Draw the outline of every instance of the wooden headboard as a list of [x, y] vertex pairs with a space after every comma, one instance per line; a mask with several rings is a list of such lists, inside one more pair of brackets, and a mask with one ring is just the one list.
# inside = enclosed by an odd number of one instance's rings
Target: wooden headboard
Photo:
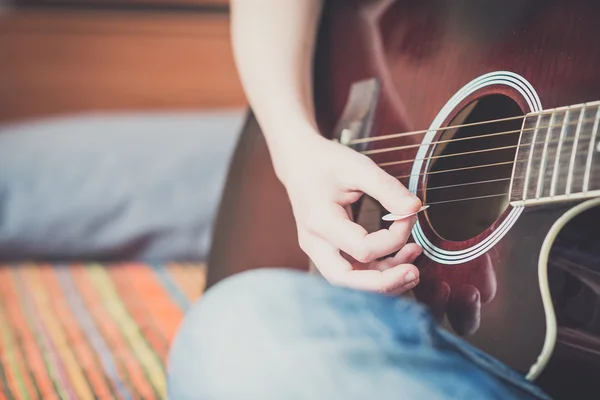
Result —
[[245, 106], [245, 99], [235, 68], [229, 38], [227, 0], [104, 0], [100, 2], [89, 0], [61, 1], [57, 0], [13, 1], [14, 7], [0, 14], [0, 123], [9, 120], [92, 111], [169, 109], [173, 110], [241, 107]]

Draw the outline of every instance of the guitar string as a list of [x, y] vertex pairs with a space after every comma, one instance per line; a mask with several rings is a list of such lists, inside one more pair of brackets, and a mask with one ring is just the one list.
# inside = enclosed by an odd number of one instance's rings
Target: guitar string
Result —
[[[455, 202], [466, 201], [481, 199], [490, 198], [501, 197], [509, 195], [509, 193], [499, 193], [495, 194], [469, 197], [456, 199], [446, 200], [429, 203], [424, 203], [423, 206], [426, 206], [440, 204]], [[375, 213], [386, 214], [389, 212], [386, 209], [378, 205], [377, 204], [377, 209], [373, 210], [361, 211], [358, 213], [363, 216], [367, 215], [371, 215]]]
[[431, 187], [425, 188], [420, 188], [416, 191], [422, 192], [428, 190], [435, 190], [453, 188], [467, 186], [477, 185], [498, 182], [505, 181], [509, 181], [512, 179], [509, 177], [507, 178], [502, 178], [485, 180], [481, 181], [469, 182], [457, 184], [438, 186]]
[[442, 170], [430, 172], [426, 172], [418, 174], [412, 174], [399, 176], [395, 176], [396, 179], [401, 179], [421, 176], [452, 172], [468, 170], [484, 168], [503, 165], [514, 165], [514, 159], [509, 161], [501, 162], [485, 164], [457, 168]]
[[[485, 195], [468, 197], [464, 197], [455, 199], [451, 199], [425, 203], [422, 205], [426, 206], [440, 204], [456, 202], [469, 201], [473, 200], [489, 198], [502, 197], [510, 195], [509, 191], [508, 192], [500, 193]], [[385, 209], [379, 206], [378, 205], [379, 209], [375, 210], [370, 210], [365, 212], [361, 212], [361, 215], [368, 215], [374, 213], [388, 213]], [[419, 191], [437, 189], [441, 187], [437, 187], [435, 188], [429, 188], [419, 189]], [[479, 182], [474, 182], [473, 184], [485, 183], [487, 181], [481, 181]], [[489, 181], [497, 181], [511, 179], [507, 177], [507, 179], [491, 180]], [[452, 185], [451, 187], [458, 186], [460, 185]]]
[[[427, 188], [419, 188], [416, 192], [421, 192], [431, 190], [450, 188], [472, 185], [476, 185], [495, 182], [506, 181], [511, 179], [510, 177], [508, 178], [504, 178], [487, 180], [483, 181], [470, 182], [458, 184], [433, 187]], [[480, 196], [464, 198], [453, 200], [444, 201], [429, 203], [426, 205], [439, 204], [447, 202], [469, 200], [481, 198], [496, 197], [507, 195], [509, 193], [503, 193], [501, 194], [496, 194]], [[379, 210], [374, 210], [370, 212], [381, 212], [383, 209]]]
[[[461, 138], [457, 138], [435, 141], [425, 144], [421, 143], [377, 149], [362, 151], [359, 152], [360, 154], [369, 155], [377, 154], [400, 150], [403, 150], [436, 144], [447, 143], [451, 143], [461, 141], [477, 139], [510, 134], [533, 131], [566, 126], [570, 126], [579, 124], [579, 120], [577, 120], [565, 124], [563, 123], [559, 123], [552, 125], [548, 125], [522, 129], [498, 132], [494, 133], [474, 136]], [[582, 124], [591, 122], [595, 122], [595, 119], [581, 119]]]
[[[525, 146], [531, 144], [522, 144], [520, 145], [503, 146], [494, 148], [489, 148], [457, 153], [439, 155], [422, 158], [408, 159], [404, 160], [387, 162], [383, 163], [378, 163], [375, 165], [382, 167], [388, 167], [402, 164], [411, 163], [418, 161], [425, 161], [443, 158], [463, 156], [482, 153], [486, 152], [490, 152], [510, 149]], [[539, 142], [533, 143], [538, 144]], [[542, 144], [545, 142], [541, 142]]]
[[518, 130], [505, 131], [488, 134], [459, 138], [448, 139], [435, 141], [425, 144], [421, 143], [408, 145], [397, 146], [379, 149], [368, 150], [359, 152], [360, 153], [366, 155], [378, 154], [395, 151], [416, 148], [424, 146], [428, 146], [436, 144], [448, 143], [452, 143], [462, 141], [478, 139], [483, 139], [496, 136], [500, 136], [517, 133], [529, 131], [531, 129], [527, 128], [528, 129]]
[[[514, 179], [510, 177], [493, 179], [471, 182], [449, 185], [436, 186], [417, 189], [417, 192], [421, 192], [431, 190], [435, 190], [466, 186], [470, 186], [505, 181]], [[415, 176], [419, 176], [430, 175], [438, 173], [452, 172], [457, 171], [503, 165], [515, 164], [513, 160], [510, 161], [479, 165], [447, 170], [436, 171], [410, 175], [401, 176], [395, 178], [400, 179]], [[480, 196], [451, 199], [428, 203], [427, 205], [441, 204], [446, 203], [471, 200], [504, 196], [511, 195], [507, 192]], [[542, 159], [544, 157], [534, 157], [531, 161], [537, 161]], [[519, 176], [514, 178], [515, 180], [524, 179], [525, 176]], [[583, 139], [590, 138], [588, 137], [583, 137]], [[577, 174], [574, 170], [574, 176]]]
[[[454, 199], [443, 200], [434, 202], [425, 203], [422, 205], [432, 205], [448, 203], [474, 200], [488, 198], [501, 197], [510, 195], [509, 191], [508, 192], [500, 193], [479, 196], [465, 197]], [[512, 178], [505, 178], [501, 179], [498, 179], [486, 181], [481, 181], [462, 184], [454, 185], [449, 185], [449, 187], [454, 187], [473, 184], [475, 185], [478, 184], [491, 182], [498, 181], [509, 180]], [[379, 205], [377, 210], [373, 210], [365, 211], [361, 212], [361, 215], [368, 215], [374, 213], [388, 213], [385, 209], [380, 206]], [[434, 187], [432, 188], [421, 188], [417, 190], [420, 191], [430, 190], [443, 188], [445, 187]], [[524, 177], [516, 178], [517, 179], [521, 179]], [[378, 200], [372, 199], [376, 202]]]
[[[433, 131], [442, 131], [462, 127], [473, 126], [512, 120], [527, 118], [528, 114], [524, 116], [514, 117], [445, 127], [434, 130], [430, 129], [426, 130], [402, 133], [371, 138], [357, 139], [349, 142], [351, 144], [356, 144], [389, 138], [394, 138], [425, 133]], [[583, 119], [580, 121], [575, 118], [572, 122], [555, 124], [489, 134], [457, 139], [442, 140], [425, 144], [426, 146], [434, 144], [447, 143], [464, 140], [469, 140], [516, 133], [559, 127], [576, 125], [580, 123], [595, 122], [595, 119]], [[481, 152], [503, 150], [546, 143], [546, 140], [541, 142], [525, 143], [518, 145], [500, 147], [446, 155], [428, 157], [426, 158], [384, 163], [378, 164], [380, 166], [387, 166], [405, 163], [410, 163], [419, 160], [424, 161], [438, 158], [467, 155]], [[420, 176], [459, 171], [496, 166], [514, 164], [514, 160], [502, 162], [458, 168], [400, 176], [395, 177], [398, 179], [408, 178], [414, 176]], [[418, 189], [418, 191], [439, 189], [472, 185], [476, 185], [509, 180], [512, 178], [508, 177], [504, 178], [457, 184]], [[499, 193], [495, 194], [462, 198], [439, 201], [426, 204], [430, 205], [495, 197], [506, 196], [511, 193]], [[424, 144], [417, 144], [384, 149], [377, 149], [378, 152], [399, 150], [424, 146]], [[591, 137], [580, 137], [579, 140], [584, 139], [591, 139]], [[373, 154], [373, 152], [366, 151], [361, 154]], [[563, 143], [573, 141], [573, 140], [562, 140]], [[551, 141], [547, 143], [561, 142], [560, 138], [558, 141]]]
[[[409, 178], [413, 176], [420, 176], [426, 174], [434, 174], [466, 170], [484, 168], [493, 166], [514, 164], [515, 160], [511, 160], [507, 161], [487, 164], [482, 164], [450, 169], [417, 174], [396, 176], [397, 179]], [[575, 138], [566, 139], [553, 141], [545, 141], [529, 143], [523, 143], [520, 145], [508, 146], [492, 149], [484, 149], [487, 151], [503, 150], [509, 148], [528, 146], [547, 143], [556, 143], [560, 142], [565, 143], [571, 143], [575, 141]], [[445, 155], [447, 157], [454, 156], [461, 156], [483, 152], [483, 149], [471, 152], [467, 152]], [[439, 156], [434, 156], [434, 157], [410, 160], [394, 162], [395, 163], [413, 162], [419, 160], [427, 160], [441, 157]], [[580, 136], [577, 140], [579, 141], [589, 139], [591, 140], [592, 136]], [[537, 158], [532, 160], [538, 160]]]
[[[433, 202], [425, 203], [422, 205], [431, 205], [440, 204], [474, 200], [479, 199], [509, 196], [511, 192], [503, 192], [505, 193], [500, 193], [485, 195], [468, 197], [464, 197]], [[417, 192], [422, 192], [431, 190], [449, 188], [472, 185], [476, 185], [495, 182], [511, 180], [510, 176], [509, 178], [503, 178], [480, 181], [470, 182], [452, 185], [439, 186], [422, 188], [417, 189]], [[374, 213], [388, 213], [385, 209], [380, 206], [377, 210], [370, 210], [365, 212], [361, 212], [361, 215], [368, 215]], [[525, 178], [525, 176], [521, 176], [514, 178], [516, 180]], [[370, 196], [365, 195], [375, 201], [378, 201]], [[577, 175], [574, 172], [573, 176], [581, 176], [581, 174]], [[534, 160], [541, 160], [541, 158], [534, 158]]]
[[[459, 128], [495, 123], [521, 119], [523, 120], [529, 117], [549, 115], [558, 111], [558, 109], [550, 109], [544, 111], [526, 114], [526, 115], [510, 117], [492, 120], [482, 121], [471, 123], [456, 125], [452, 125], [435, 129], [428, 129], [406, 132], [390, 134], [374, 137], [360, 138], [349, 141], [348, 145], [357, 144], [396, 138], [416, 135], [434, 131], [441, 131]], [[567, 111], [578, 110], [582, 110], [593, 103], [586, 103], [575, 106], [564, 107], [565, 116]], [[593, 106], [597, 106], [596, 102], [594, 102]]]
[[[484, 180], [480, 181], [468, 182], [457, 184], [437, 186], [430, 187], [424, 188], [419, 188], [418, 191], [433, 190], [447, 189], [450, 188], [466, 186], [471, 186], [475, 185], [491, 183], [495, 182], [506, 181], [511, 180], [511, 177], [505, 177], [507, 178], [503, 178]], [[521, 179], [519, 178], [514, 178], [517, 179]]]
[[[509, 178], [502, 178], [471, 182], [449, 185], [420, 188], [416, 192], [422, 192], [432, 190], [437, 190], [442, 189], [459, 187], [473, 185], [477, 185], [496, 182], [507, 181], [514, 178], [508, 177]], [[475, 199], [472, 197], [468, 197], [466, 198], [462, 198], [446, 200], [438, 202], [432, 203], [426, 203], [431, 204], [442, 203]], [[488, 197], [508, 195], [511, 193], [500, 193], [498, 194], [482, 196], [484, 197]], [[514, 180], [524, 179], [526, 176], [520, 176], [516, 177], [515, 176]], [[574, 171], [571, 176], [581, 177], [581, 173], [577, 175]], [[535, 160], [539, 160], [542, 158], [538, 158]]]
[[[421, 188], [417, 189], [417, 192], [420, 192], [432, 190], [437, 190], [451, 188], [466, 186], [471, 186], [483, 184], [491, 183], [495, 182], [508, 181], [512, 179], [516, 181], [519, 180], [525, 179], [526, 175], [521, 175], [513, 178], [511, 177], [492, 179], [462, 183], [449, 185], [437, 186]], [[580, 170], [578, 171], [574, 171], [570, 174], [574, 179], [583, 180], [584, 172]], [[541, 160], [541, 158], [534, 158], [534, 160]], [[594, 181], [598, 180], [597, 176]]]
[[[424, 161], [443, 158], [454, 157], [490, 152], [509, 149], [541, 144], [549, 143], [560, 143], [558, 142], [566, 143], [575, 140], [563, 139], [559, 139], [552, 141], [546, 141], [546, 140], [539, 142], [527, 143], [523, 143], [519, 145], [504, 146], [493, 148], [489, 148], [476, 150], [465, 152], [449, 154], [444, 154], [436, 156], [432, 156], [423, 158], [410, 159], [404, 160], [381, 163], [376, 164], [381, 167], [385, 167], [403, 164], [407, 163], [411, 163], [415, 161]], [[579, 137], [579, 140], [584, 139], [591, 139], [591, 135], [590, 137]]]
[[496, 194], [486, 195], [470, 197], [455, 199], [446, 200], [428, 203], [425, 205], [431, 205], [447, 203], [465, 201], [488, 198], [506, 196], [510, 194], [511, 193], [500, 193]]
[[502, 122], [527, 118], [527, 115], [519, 116], [478, 122], [465, 124], [455, 125], [451, 125], [446, 127], [442, 127], [437, 129], [427, 129], [407, 132], [390, 134], [386, 135], [379, 136], [354, 139], [348, 142], [348, 145], [368, 143], [372, 142], [403, 137], [412, 136], [420, 134], [424, 134], [433, 131], [443, 131], [452, 129], [482, 125]]

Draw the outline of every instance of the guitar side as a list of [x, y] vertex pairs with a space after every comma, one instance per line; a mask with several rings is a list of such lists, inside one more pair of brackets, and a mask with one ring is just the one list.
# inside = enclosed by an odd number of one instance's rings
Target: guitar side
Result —
[[253, 114], [249, 112], [232, 159], [215, 224], [211, 249], [208, 259], [207, 288], [231, 275], [251, 269], [271, 267], [283, 267], [304, 270], [308, 270], [308, 258], [301, 250], [298, 243], [295, 220], [285, 189], [275, 175], [267, 146], [259, 126]]

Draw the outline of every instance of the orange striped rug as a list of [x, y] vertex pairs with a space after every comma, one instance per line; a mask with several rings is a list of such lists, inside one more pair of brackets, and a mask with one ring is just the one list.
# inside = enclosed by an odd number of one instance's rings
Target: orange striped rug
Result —
[[156, 265], [136, 264], [69, 264], [59, 265], [21, 264], [0, 266], [0, 399], [161, 399], [165, 398], [165, 364], [170, 343], [185, 312], [192, 302], [201, 296], [205, 281], [203, 265], [179, 264]]

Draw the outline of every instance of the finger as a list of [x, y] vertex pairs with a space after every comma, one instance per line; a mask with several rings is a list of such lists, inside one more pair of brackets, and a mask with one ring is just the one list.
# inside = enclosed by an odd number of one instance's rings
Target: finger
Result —
[[394, 256], [381, 261], [375, 261], [369, 264], [368, 268], [384, 271], [397, 266], [403, 265], [405, 269], [404, 282], [408, 282], [398, 288], [391, 291], [386, 295], [393, 296], [399, 296], [416, 287], [420, 281], [420, 273], [417, 267], [412, 264], [417, 257], [421, 254], [422, 249], [418, 244], [412, 243], [405, 246]]
[[385, 294], [393, 292], [410, 282], [414, 281], [418, 271], [414, 265], [406, 264], [399, 265], [382, 271], [376, 269], [354, 270], [351, 263], [344, 259], [339, 251], [320, 238], [312, 236], [306, 248], [306, 252], [324, 277], [334, 285], [349, 287], [354, 289], [380, 293]]
[[346, 272], [352, 270], [352, 264], [347, 260], [332, 246], [320, 238], [313, 235], [310, 235], [304, 242], [303, 248], [323, 277], [331, 283], [336, 284], [340, 276]]
[[422, 252], [422, 248], [418, 244], [414, 243], [409, 243], [399, 250], [397, 254], [384, 260], [374, 263], [377, 269], [383, 270], [388, 269], [396, 265], [403, 264], [412, 264], [416, 259]]
[[414, 284], [407, 289], [402, 289], [407, 285], [418, 282], [418, 270], [414, 265], [408, 264], [401, 264], [382, 271], [375, 269], [353, 270], [344, 272], [337, 280], [342, 285], [362, 290], [375, 292], [388, 295], [405, 291], [413, 288]]
[[422, 250], [419, 245], [413, 243], [405, 246], [394, 256], [381, 261], [375, 261], [369, 264], [368, 268], [383, 271], [388, 270], [397, 266], [402, 265], [405, 270], [404, 280], [405, 284], [385, 294], [392, 296], [399, 296], [416, 287], [420, 281], [420, 271], [413, 263], [416, 258], [420, 255]]
[[390, 296], [398, 296], [402, 295], [418, 286], [419, 284], [419, 279], [417, 278], [416, 280], [410, 283], [406, 284], [398, 289], [395, 290], [386, 295]]
[[405, 245], [409, 237], [416, 218], [409, 218], [396, 221], [387, 229], [382, 229], [369, 234], [363, 227], [349, 219], [345, 210], [338, 206], [334, 206], [330, 212], [324, 212], [320, 215], [327, 216], [319, 220], [317, 229], [313, 229], [310, 231], [328, 242], [333, 246], [345, 252], [361, 263], [368, 263], [378, 258], [386, 256], [399, 250]]
[[461, 285], [457, 287], [453, 287], [451, 295], [448, 304], [447, 315], [450, 323], [457, 334], [462, 336], [467, 335], [472, 335], [479, 328], [480, 322], [480, 312], [481, 308], [480, 293], [473, 285]]
[[468, 279], [464, 282], [476, 287], [479, 291], [481, 298], [481, 303], [486, 304], [492, 300], [495, 296], [497, 288], [497, 283], [495, 274], [490, 256], [488, 253], [484, 253], [482, 256], [474, 260], [469, 264], [472, 271], [468, 274]]
[[[401, 264], [405, 264], [405, 270], [404, 281], [408, 282], [399, 288], [395, 289], [385, 295], [394, 296], [399, 296], [419, 285], [420, 279], [420, 273], [417, 267], [413, 265], [411, 265], [414, 261], [422, 252], [422, 248], [417, 243], [410, 243], [405, 246], [394, 256], [381, 261], [374, 261], [364, 266], [363, 269], [373, 269], [383, 271], [392, 268]], [[412, 272], [412, 276], [408, 275]], [[413, 278], [414, 276], [414, 280], [410, 281]]]
[[366, 158], [365, 162], [357, 163], [355, 174], [355, 190], [361, 190], [380, 202], [385, 209], [394, 214], [402, 215], [417, 212], [422, 205], [421, 200], [413, 194], [396, 178], [386, 172], [370, 159]]
[[391, 293], [418, 279], [419, 273], [418, 269], [414, 265], [408, 264], [401, 264], [384, 270], [374, 269], [369, 269], [355, 270], [352, 264], [341, 255], [337, 249], [319, 237], [311, 236], [307, 241], [306, 252], [324, 277], [333, 284], [366, 291], [376, 292], [384, 294]]
[[428, 305], [434, 316], [438, 320], [442, 319], [446, 312], [451, 290], [447, 282], [443, 281], [437, 281], [429, 282], [423, 281], [415, 290], [416, 299], [421, 302]]

